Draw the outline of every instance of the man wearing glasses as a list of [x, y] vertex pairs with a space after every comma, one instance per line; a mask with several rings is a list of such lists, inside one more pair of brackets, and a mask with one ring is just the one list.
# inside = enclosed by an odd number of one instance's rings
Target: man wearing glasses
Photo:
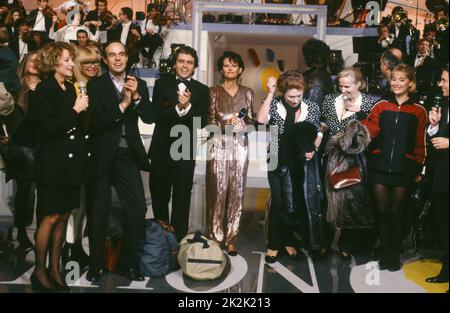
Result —
[[123, 248], [118, 263], [118, 273], [124, 275], [130, 280], [143, 281], [144, 277], [136, 267], [136, 249], [139, 236], [144, 225], [145, 215], [147, 208], [140, 170], [149, 170], [149, 162], [138, 130], [138, 116], [146, 123], [153, 123], [153, 115], [147, 87], [144, 81], [128, 75], [125, 70], [128, 58], [126, 47], [120, 41], [113, 41], [105, 46], [103, 53], [103, 59], [107, 66], [108, 72], [88, 83], [88, 93], [90, 100], [90, 112], [92, 117], [94, 130], [91, 178], [88, 184], [86, 197], [88, 217], [89, 243], [91, 255], [90, 266], [86, 279], [94, 283], [100, 279], [105, 262], [104, 257], [105, 240], [109, 216], [111, 208], [111, 187], [114, 186], [121, 204], [126, 212], [126, 216]]

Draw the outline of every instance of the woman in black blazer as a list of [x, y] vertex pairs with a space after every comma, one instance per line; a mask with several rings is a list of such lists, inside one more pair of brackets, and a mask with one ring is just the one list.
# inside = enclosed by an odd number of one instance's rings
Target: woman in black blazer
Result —
[[[84, 183], [87, 172], [87, 163], [90, 156], [88, 149], [88, 142], [90, 138], [89, 129], [86, 117], [86, 112], [88, 105], [88, 97], [84, 95], [77, 96], [73, 84], [68, 81], [73, 75], [75, 53], [71, 45], [59, 42], [46, 45], [40, 52], [39, 65], [41, 72], [48, 75], [36, 89], [39, 131], [35, 155], [35, 176], [37, 187], [37, 212], [42, 218], [36, 233], [36, 267], [31, 277], [31, 281], [34, 288], [41, 291], [69, 290], [60, 272], [60, 255], [66, 232], [67, 222], [72, 210], [80, 207], [80, 186]], [[50, 267], [46, 269], [46, 260], [47, 250], [50, 254]]]
[[18, 73], [21, 83], [21, 89], [15, 101], [15, 109], [8, 119], [8, 129], [11, 136], [11, 144], [8, 153], [8, 165], [6, 173], [6, 178], [8, 182], [11, 178], [16, 181], [17, 189], [14, 200], [14, 226], [17, 227], [17, 240], [22, 248], [28, 248], [33, 246], [27, 235], [26, 227], [32, 224], [34, 212], [34, 198], [35, 191], [34, 184], [34, 151], [36, 140], [37, 116], [35, 91], [40, 81], [40, 74], [36, 65], [38, 52], [34, 51], [25, 56], [18, 69]]

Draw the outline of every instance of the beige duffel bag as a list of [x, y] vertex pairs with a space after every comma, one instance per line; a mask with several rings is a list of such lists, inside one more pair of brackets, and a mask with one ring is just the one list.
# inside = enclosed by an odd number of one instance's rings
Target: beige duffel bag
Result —
[[213, 280], [219, 278], [223, 273], [227, 263], [227, 259], [224, 253], [218, 243], [205, 237], [199, 231], [193, 234], [190, 234], [183, 238], [181, 242], [178, 257], [178, 262], [183, 271], [184, 274], [193, 279], [202, 281], [207, 280]]

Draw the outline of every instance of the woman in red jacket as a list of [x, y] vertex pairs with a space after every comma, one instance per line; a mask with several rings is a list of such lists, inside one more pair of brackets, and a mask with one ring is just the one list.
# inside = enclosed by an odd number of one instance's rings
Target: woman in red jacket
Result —
[[415, 103], [410, 97], [415, 89], [415, 78], [414, 71], [407, 64], [399, 64], [392, 72], [390, 80], [391, 92], [375, 104], [368, 116], [362, 111], [358, 112], [358, 117], [369, 129], [372, 139], [369, 163], [370, 174], [375, 198], [378, 209], [378, 228], [382, 252], [379, 264], [380, 270], [387, 269], [395, 272], [401, 268], [399, 257], [402, 235], [402, 226], [403, 209], [409, 194], [409, 189], [414, 182], [419, 180], [425, 157], [425, 129], [427, 121], [427, 113], [423, 107]]

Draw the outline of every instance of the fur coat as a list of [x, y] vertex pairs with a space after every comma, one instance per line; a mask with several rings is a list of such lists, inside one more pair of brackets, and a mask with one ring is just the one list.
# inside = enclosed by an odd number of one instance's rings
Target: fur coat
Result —
[[[373, 226], [374, 218], [372, 202], [370, 199], [370, 190], [367, 177], [366, 156], [366, 150], [370, 142], [370, 135], [367, 128], [358, 121], [355, 120], [350, 122], [344, 130], [333, 137], [332, 140], [333, 146], [329, 154], [326, 166], [326, 191], [328, 203], [327, 220], [334, 228], [368, 228]], [[329, 182], [330, 177], [334, 171], [339, 172], [344, 171], [354, 166], [359, 166], [361, 170], [362, 183], [337, 190], [332, 187]]]

